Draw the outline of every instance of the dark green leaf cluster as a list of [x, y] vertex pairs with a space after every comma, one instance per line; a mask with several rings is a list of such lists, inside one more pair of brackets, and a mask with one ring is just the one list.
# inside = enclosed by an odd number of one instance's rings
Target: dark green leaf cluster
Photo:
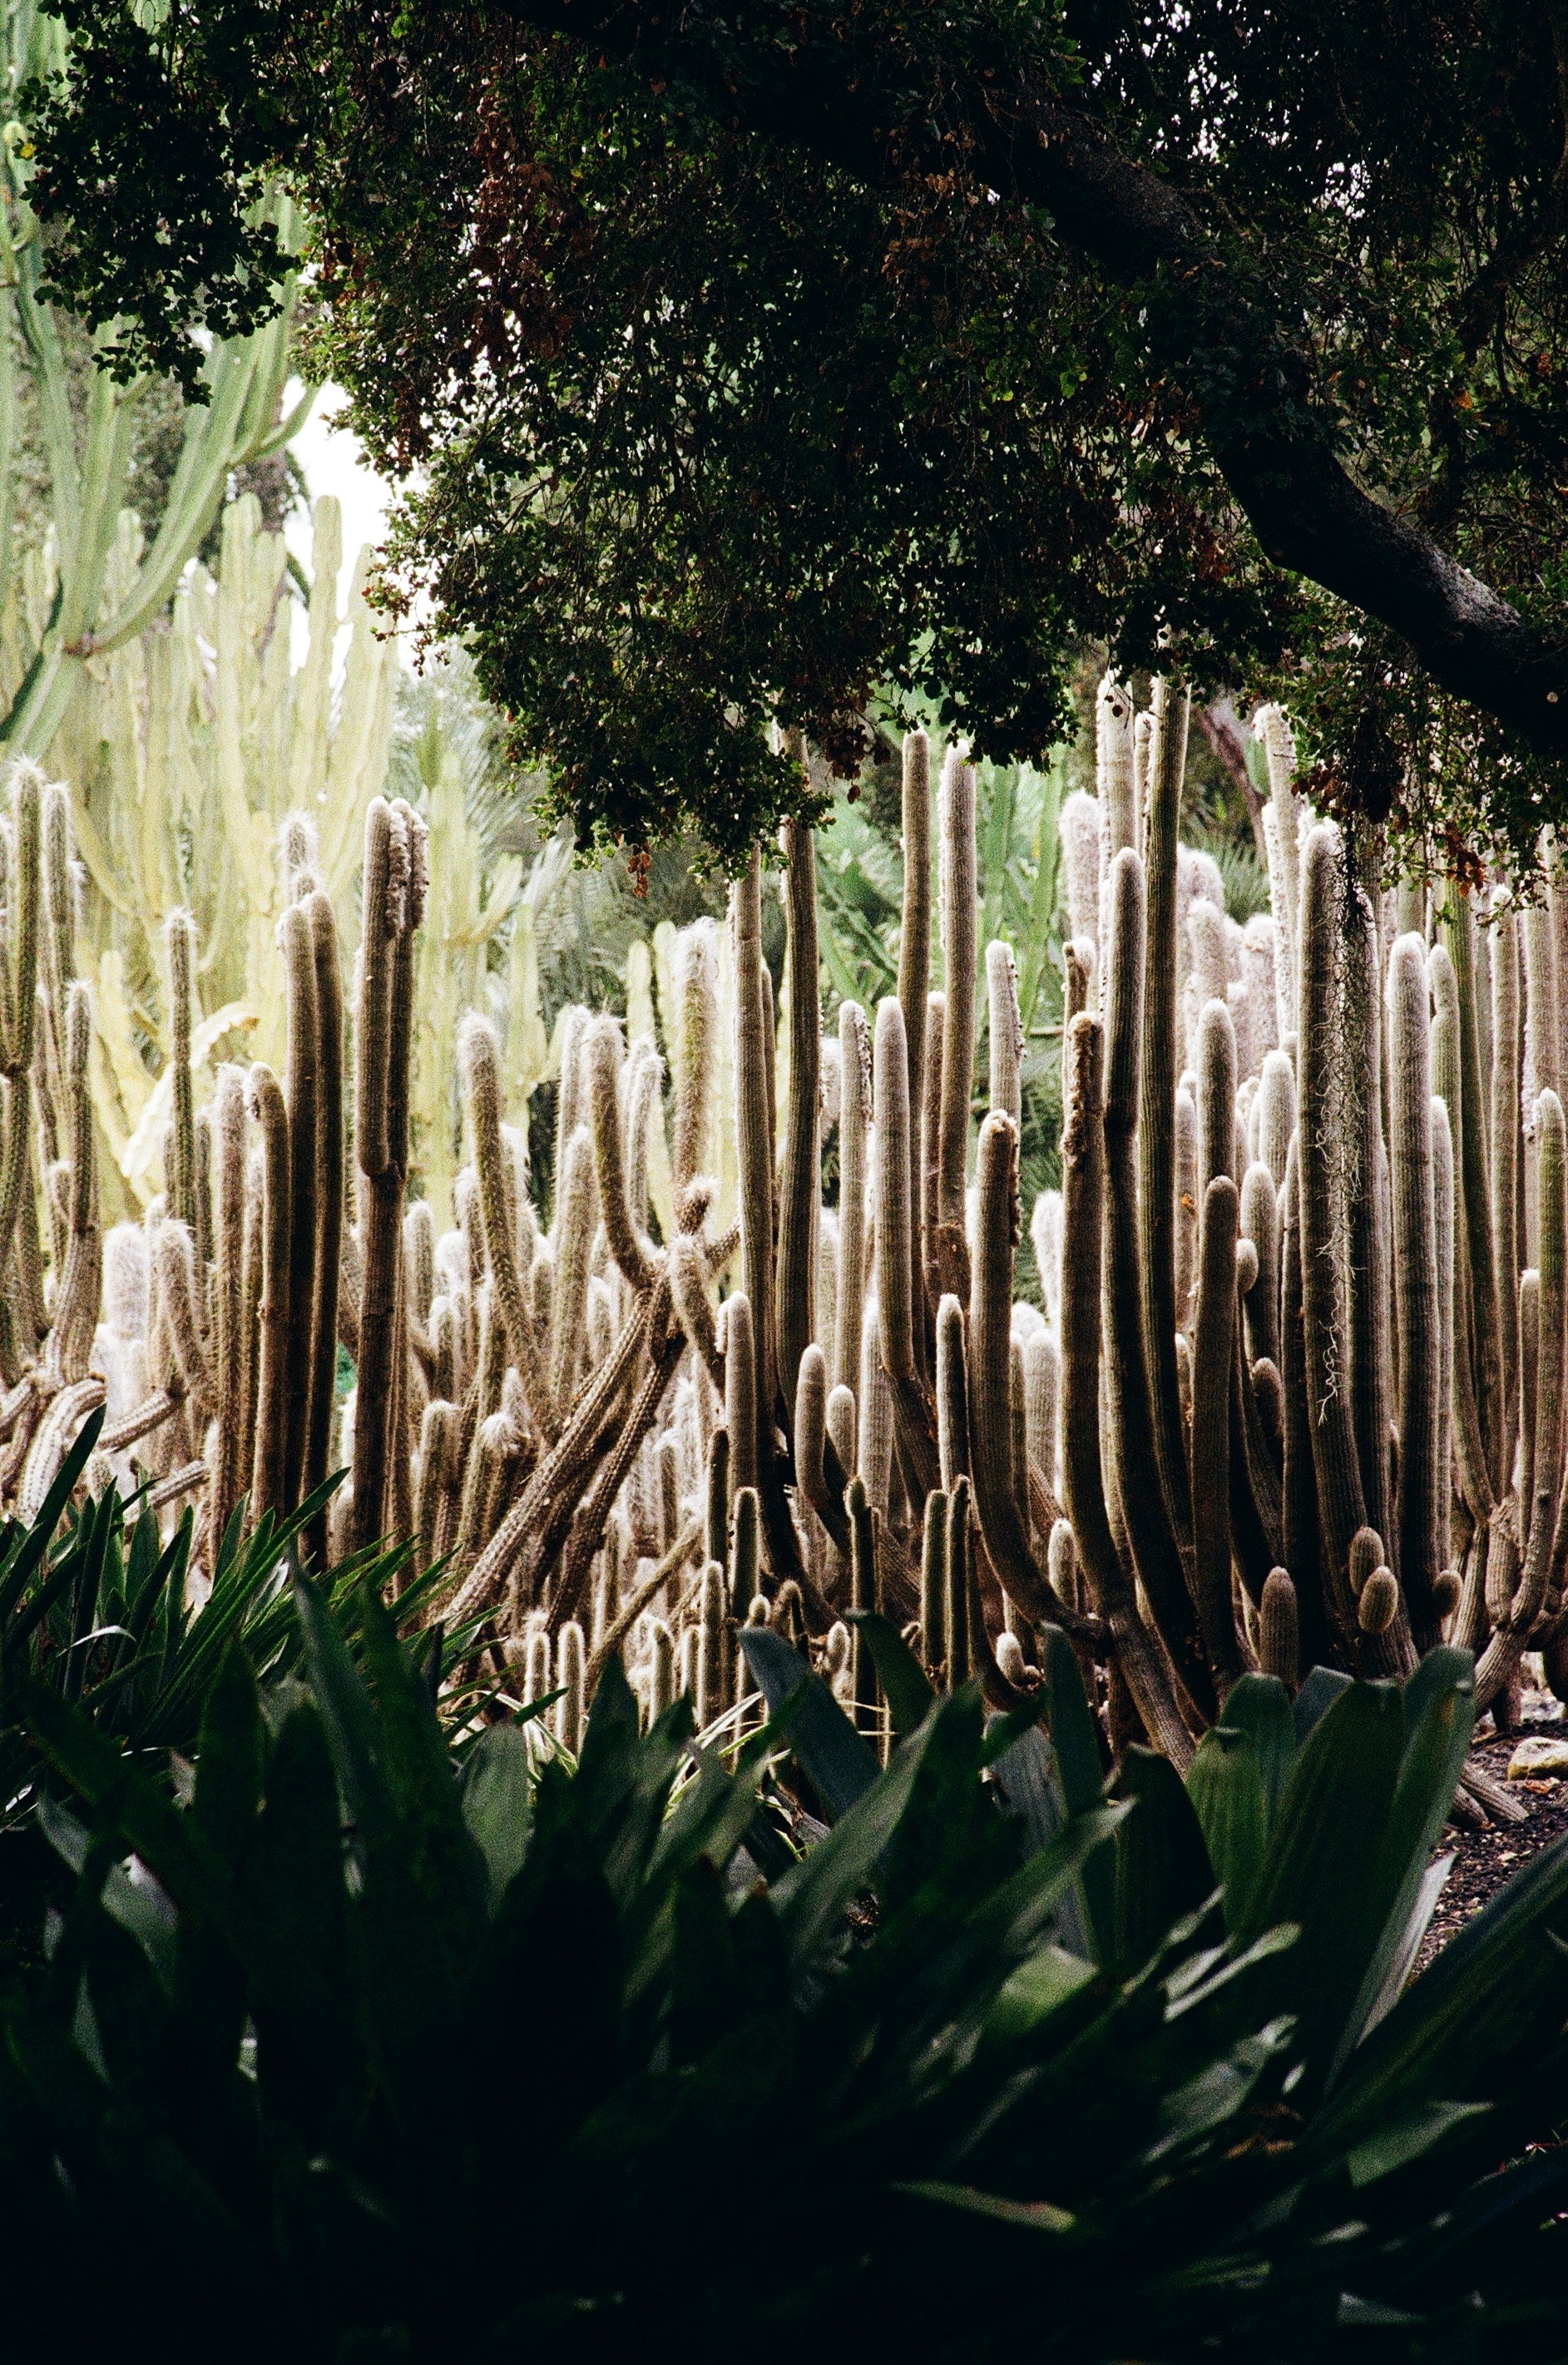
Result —
[[[102, 258], [87, 243], [67, 237], [51, 252], [49, 295], [81, 309], [95, 329], [124, 315], [102, 356], [116, 378], [128, 383], [147, 367], [175, 376], [187, 398], [202, 399], [200, 331], [220, 339], [243, 336], [274, 316], [288, 260], [263, 207], [269, 181], [293, 145], [289, 112], [252, 65], [277, 39], [284, 12], [268, 0], [215, 12], [177, 0], [156, 11], [104, 10], [65, 0], [56, 10], [74, 39], [67, 71], [79, 96], [90, 85], [93, 95], [80, 116], [80, 133], [53, 154], [39, 191], [64, 218], [86, 224], [99, 219], [106, 193], [134, 182], [141, 194], [116, 225], [115, 293], [106, 293]], [[43, 90], [20, 94], [26, 109], [48, 105]]]
[[[873, 1620], [868, 1638], [903, 1735], [885, 1770], [780, 1638], [748, 1629], [747, 1650], [778, 1711], [733, 1768], [693, 1749], [686, 1702], [645, 1736], [619, 1668], [606, 1670], [576, 1772], [495, 1724], [454, 1774], [427, 1686], [368, 1585], [361, 1610], [365, 1683], [319, 1595], [297, 1586], [307, 1676], [263, 1694], [234, 1649], [209, 1694], [191, 1802], [183, 1810], [73, 1706], [39, 1688], [28, 1719], [79, 1804], [46, 1803], [45, 1826], [79, 1875], [38, 1995], [7, 2000], [0, 2066], [0, 2238], [22, 2347], [69, 2306], [80, 2339], [123, 2328], [127, 2292], [155, 2292], [161, 2353], [184, 2358], [221, 2336], [231, 2357], [497, 2356], [543, 2343], [563, 2360], [675, 2350], [692, 2358], [1012, 2356], [1316, 2356], [1347, 2319], [1381, 2327], [1369, 2353], [1407, 2356], [1450, 2324], [1483, 2337], [1474, 2291], [1532, 2298], [1556, 2270], [1556, 2244], [1537, 2233], [1562, 2171], [1540, 2164], [1475, 2180], [1512, 2122], [1475, 2140], [1476, 2104], [1558, 2098], [1564, 1970], [1548, 1930], [1568, 1911], [1568, 1855], [1552, 1850], [1384, 2015], [1347, 2067], [1339, 2055], [1398, 1989], [1415, 1893], [1469, 1735], [1468, 1661], [1439, 1653], [1406, 1688], [1310, 1683], [1294, 1712], [1278, 1686], [1252, 1681], [1184, 1789], [1163, 1759], [1133, 1758], [1119, 1809], [1103, 1803], [1092, 1725], [1066, 1640], [1051, 1636], [1039, 1703], [988, 1728], [973, 1689], [936, 1701], [892, 1629]], [[759, 1783], [784, 1736], [829, 1830], [798, 1855]]]
[[[37, 1852], [28, 1844], [39, 1767], [37, 1745], [21, 1715], [22, 1698], [39, 1685], [75, 1707], [99, 1734], [136, 1758], [172, 1751], [187, 1759], [196, 1750], [204, 1701], [228, 1650], [237, 1640], [271, 1683], [285, 1680], [300, 1663], [301, 1640], [287, 1594], [287, 1560], [330, 1487], [285, 1521], [268, 1514], [243, 1536], [238, 1511], [220, 1546], [209, 1592], [198, 1611], [186, 1597], [194, 1520], [187, 1510], [164, 1544], [156, 1513], [112, 1487], [74, 1509], [71, 1502], [97, 1440], [103, 1414], [95, 1412], [82, 1427], [35, 1521], [0, 1524], [0, 1836], [6, 1848], [0, 1879], [0, 1945], [28, 1957], [36, 1948], [43, 1881]], [[363, 1554], [334, 1571], [328, 1590], [329, 1606], [349, 1649], [358, 1652], [362, 1579], [402, 1583], [406, 1617], [417, 1616], [431, 1587], [431, 1577], [409, 1578], [407, 1547]], [[452, 1674], [469, 1644], [459, 1633], [436, 1644], [442, 1672]]]
[[[312, 212], [326, 316], [319, 357], [353, 393], [354, 423], [384, 465], [422, 472], [395, 529], [383, 597], [429, 593], [583, 838], [644, 844], [693, 827], [729, 857], [801, 798], [800, 773], [773, 750], [769, 724], [803, 727], [841, 770], [854, 768], [873, 684], [926, 694], [990, 756], [1039, 757], [1062, 729], [1072, 646], [1094, 640], [1117, 661], [1289, 694], [1311, 725], [1329, 801], [1363, 798], [1356, 729], [1393, 750], [1396, 823], [1444, 820], [1526, 846], [1560, 786], [1506, 736], [1438, 696], [1394, 636], [1268, 566], [1210, 457], [1301, 418], [1327, 429], [1362, 484], [1421, 519], [1539, 622], [1561, 618], [1568, 570], [1562, 121], [1568, 38], [1546, 0], [1311, 0], [1170, 7], [778, 4], [610, 18], [545, 4], [453, 12], [422, 4], [171, 6], [151, 31], [128, 0], [72, 0], [68, 78], [41, 106], [42, 202], [56, 228], [59, 285], [95, 319], [126, 315], [123, 353], [174, 361], [187, 318], [243, 326], [263, 301], [271, 252], [245, 202], [267, 170], [283, 171]], [[1035, 207], [1002, 199], [970, 157], [976, 89], [1063, 94], [1199, 207], [1229, 265], [1223, 319], [1189, 274], [1119, 282], [1087, 262]], [[835, 117], [833, 164], [791, 138], [790, 108], [837, 106], [861, 94], [866, 140]]]

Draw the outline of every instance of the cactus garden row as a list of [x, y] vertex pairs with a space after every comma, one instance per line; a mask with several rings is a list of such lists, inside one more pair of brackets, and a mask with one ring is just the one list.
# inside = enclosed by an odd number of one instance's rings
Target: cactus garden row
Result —
[[[447, 1227], [409, 1188], [416, 945], [425, 913], [426, 824], [406, 802], [375, 798], [365, 813], [358, 947], [346, 947], [308, 820], [286, 823], [277, 847], [286, 1014], [280, 1066], [224, 1064], [198, 1109], [191, 1049], [201, 946], [188, 913], [170, 913], [162, 943], [171, 1050], [162, 1189], [140, 1222], [103, 1225], [90, 1090], [94, 995], [75, 969], [76, 867], [68, 793], [19, 768], [5, 827], [2, 1485], [19, 1517], [36, 1515], [85, 1419], [104, 1408], [84, 1485], [147, 1483], [167, 1530], [184, 1518], [192, 1607], [246, 1527], [312, 1505], [304, 1542], [317, 1567], [401, 1537], [441, 1578], [422, 1614], [468, 1635], [504, 1698], [552, 1700], [553, 1729], [575, 1754], [599, 1676], [619, 1653], [649, 1723], [689, 1692], [700, 1729], [735, 1742], [759, 1713], [738, 1637], [763, 1623], [803, 1651], [884, 1750], [889, 1711], [854, 1613], [879, 1612], [946, 1689], [976, 1676], [994, 1709], [1017, 1708], [1038, 1681], [1043, 1625], [1070, 1636], [1112, 1757], [1146, 1740], [1183, 1768], [1248, 1670], [1295, 1686], [1313, 1665], [1398, 1677], [1443, 1640], [1476, 1653], [1476, 1708], [1505, 1714], [1527, 1650], [1562, 1677], [1564, 1237], [1559, 899], [1379, 883], [1377, 846], [1317, 820], [1296, 791], [1286, 718], [1266, 712], [1271, 911], [1238, 926], [1212, 859], [1180, 842], [1188, 701], [1161, 681], [1146, 713], [1109, 680], [1097, 700], [1097, 794], [1067, 801], [1062, 1188], [1019, 1207], [1020, 1036], [1012, 953], [978, 943], [974, 773], [955, 749], [934, 779], [924, 734], [903, 745], [904, 913], [896, 994], [821, 1014], [812, 841], [788, 824], [779, 880], [788, 927], [778, 1014], [763, 951], [760, 857], [731, 887], [727, 926], [697, 921], [662, 963], [656, 1032], [577, 1008], [561, 1020], [552, 1205], [537, 1205], [495, 1025], [471, 1009], [438, 1057], [456, 1063], [464, 1128]], [[1042, 1302], [1018, 1295], [1014, 1255], [1027, 1219]], [[1503, 1815], [1508, 1799], [1473, 1770], [1472, 1798]]]

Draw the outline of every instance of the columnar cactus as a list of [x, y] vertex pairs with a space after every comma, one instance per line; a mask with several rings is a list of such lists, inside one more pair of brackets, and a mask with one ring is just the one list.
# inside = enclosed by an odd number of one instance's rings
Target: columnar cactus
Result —
[[[1265, 717], [1273, 917], [1245, 933], [1224, 916], [1213, 862], [1179, 846], [1187, 701], [1162, 682], [1146, 716], [1114, 686], [1099, 701], [1099, 795], [1074, 801], [1073, 939], [1065, 951], [1063, 1186], [1032, 1211], [1040, 1304], [1018, 1303], [1020, 1044], [1012, 950], [987, 947], [989, 1072], [976, 1079], [978, 912], [973, 772], [949, 750], [940, 796], [942, 991], [930, 992], [930, 751], [905, 745], [905, 929], [897, 988], [876, 1010], [821, 1011], [810, 834], [786, 832], [787, 1041], [781, 1051], [762, 945], [760, 861], [733, 889], [728, 966], [711, 922], [682, 932], [631, 980], [628, 1020], [576, 1009], [559, 1020], [553, 1206], [537, 1204], [523, 1130], [509, 1122], [503, 1032], [476, 1012], [455, 1032], [467, 1163], [451, 1178], [452, 1226], [409, 1191], [421, 825], [407, 805], [371, 806], [350, 1044], [333, 914], [310, 830], [285, 831], [283, 1065], [220, 1066], [210, 1106], [197, 1107], [199, 935], [178, 914], [169, 929], [167, 1194], [115, 1235], [106, 1283], [67, 799], [19, 771], [0, 839], [0, 1360], [8, 1382], [0, 1489], [39, 1501], [77, 1423], [107, 1393], [112, 1466], [197, 1499], [194, 1562], [208, 1574], [238, 1523], [289, 1515], [343, 1461], [332, 1547], [403, 1532], [448, 1570], [441, 1616], [473, 1630], [521, 1693], [564, 1687], [554, 1731], [569, 1749], [609, 1653], [624, 1651], [649, 1716], [684, 1687], [726, 1747], [754, 1713], [736, 1695], [736, 1628], [765, 1621], [805, 1650], [882, 1749], [890, 1743], [858, 1610], [902, 1626], [935, 1680], [1010, 1706], [1036, 1682], [1047, 1625], [1068, 1632], [1114, 1749], [1145, 1738], [1181, 1764], [1253, 1664], [1294, 1686], [1316, 1662], [1394, 1674], [1439, 1636], [1476, 1649], [1480, 1696], [1504, 1711], [1527, 1647], [1568, 1678], [1562, 1040], [1552, 915], [1452, 898], [1430, 943], [1423, 897], [1379, 908], [1374, 846], [1317, 822], [1295, 793], [1284, 718]], [[333, 1438], [341, 1354], [355, 1382]]]

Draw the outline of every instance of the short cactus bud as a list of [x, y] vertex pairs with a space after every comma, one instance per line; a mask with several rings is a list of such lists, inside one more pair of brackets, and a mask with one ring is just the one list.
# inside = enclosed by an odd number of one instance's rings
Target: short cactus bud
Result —
[[996, 1638], [995, 1655], [998, 1668], [1006, 1680], [1016, 1687], [1022, 1687], [1025, 1679], [1025, 1664], [1021, 1645], [1016, 1636], [1009, 1631], [1004, 1631]]
[[1360, 1594], [1358, 1607], [1359, 1622], [1363, 1631], [1375, 1635], [1386, 1632], [1393, 1624], [1398, 1607], [1398, 1586], [1392, 1572], [1384, 1566], [1378, 1566], [1367, 1576]]
[[[1383, 1541], [1374, 1530], [1364, 1526], [1356, 1530], [1350, 1541], [1349, 1564], [1350, 1583], [1353, 1594], [1359, 1599], [1365, 1585], [1372, 1575], [1383, 1563]], [[1383, 1631], [1384, 1628], [1367, 1626], [1363, 1619], [1363, 1631]]]
[[1299, 1631], [1298, 1610], [1294, 1584], [1283, 1569], [1271, 1569], [1263, 1586], [1259, 1624], [1259, 1655], [1262, 1673], [1277, 1678], [1294, 1689], [1299, 1678]]

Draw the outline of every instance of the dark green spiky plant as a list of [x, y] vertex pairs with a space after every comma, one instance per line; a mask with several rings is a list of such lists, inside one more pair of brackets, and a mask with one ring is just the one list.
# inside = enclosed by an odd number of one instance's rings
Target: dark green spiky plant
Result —
[[[743, 1643], [778, 1711], [729, 1765], [694, 1746], [684, 1699], [646, 1732], [613, 1659], [599, 1681], [577, 1766], [536, 1759], [514, 1723], [493, 1726], [455, 1772], [425, 1682], [370, 1585], [361, 1594], [364, 1682], [319, 1593], [297, 1586], [305, 1676], [261, 1691], [241, 1650], [230, 1649], [209, 1697], [188, 1807], [53, 1691], [31, 1690], [28, 1721], [78, 1804], [50, 1795], [42, 1820], [78, 1876], [37, 1999], [7, 1998], [0, 2067], [0, 2237], [17, 2339], [39, 2341], [66, 2307], [82, 2340], [123, 2326], [127, 2291], [154, 2292], [162, 2353], [183, 2358], [221, 2336], [230, 2357], [510, 2356], [610, 2359], [646, 2348], [694, 2357], [1040, 2356], [1307, 2356], [1350, 2315], [1390, 2357], [1462, 2325], [1483, 2354], [1488, 2297], [1546, 2303], [1559, 2245], [1539, 2232], [1565, 2169], [1557, 2159], [1485, 2174], [1562, 2094], [1564, 1973], [1551, 1925], [1568, 1919], [1568, 1851], [1551, 1850], [1396, 2002], [1425, 1862], [1470, 1731], [1465, 1655], [1437, 1655], [1406, 1687], [1313, 1679], [1293, 1708], [1281, 1687], [1249, 1677], [1183, 1786], [1164, 1759], [1131, 1757], [1119, 1806], [1104, 1804], [1092, 1729], [1068, 1644], [1055, 1635], [1037, 1710], [991, 1722], [974, 1686], [941, 1700], [882, 1620], [864, 1627], [902, 1734], [886, 1768], [777, 1632], [747, 1628]], [[787, 1783], [811, 1791], [830, 1829], [799, 1855], [782, 1833], [766, 1768], [788, 1742]]]
[[[210, 1593], [198, 1609], [188, 1597], [193, 1519], [188, 1509], [165, 1542], [145, 1496], [125, 1499], [112, 1487], [71, 1507], [100, 1434], [102, 1411], [91, 1414], [66, 1456], [36, 1521], [0, 1523], [0, 1947], [26, 1965], [37, 1959], [43, 1897], [54, 1888], [32, 1823], [40, 1759], [20, 1713], [24, 1697], [39, 1686], [76, 1709], [98, 1735], [137, 1763], [163, 1765], [170, 1752], [187, 1761], [196, 1751], [204, 1701], [225, 1654], [237, 1641], [270, 1683], [284, 1680], [300, 1663], [300, 1637], [286, 1595], [289, 1561], [337, 1481], [327, 1484], [286, 1520], [266, 1516], [248, 1530], [238, 1507], [218, 1552]], [[406, 1576], [412, 1547], [364, 1554], [334, 1570], [323, 1597], [350, 1649], [357, 1652], [362, 1578], [384, 1586]], [[433, 1633], [425, 1643], [442, 1672], [450, 1675], [472, 1643], [466, 1634]], [[404, 1586], [402, 1617], [420, 1615], [432, 1586], [428, 1575]], [[447, 1705], [459, 1717], [468, 1695], [455, 1692]]]

